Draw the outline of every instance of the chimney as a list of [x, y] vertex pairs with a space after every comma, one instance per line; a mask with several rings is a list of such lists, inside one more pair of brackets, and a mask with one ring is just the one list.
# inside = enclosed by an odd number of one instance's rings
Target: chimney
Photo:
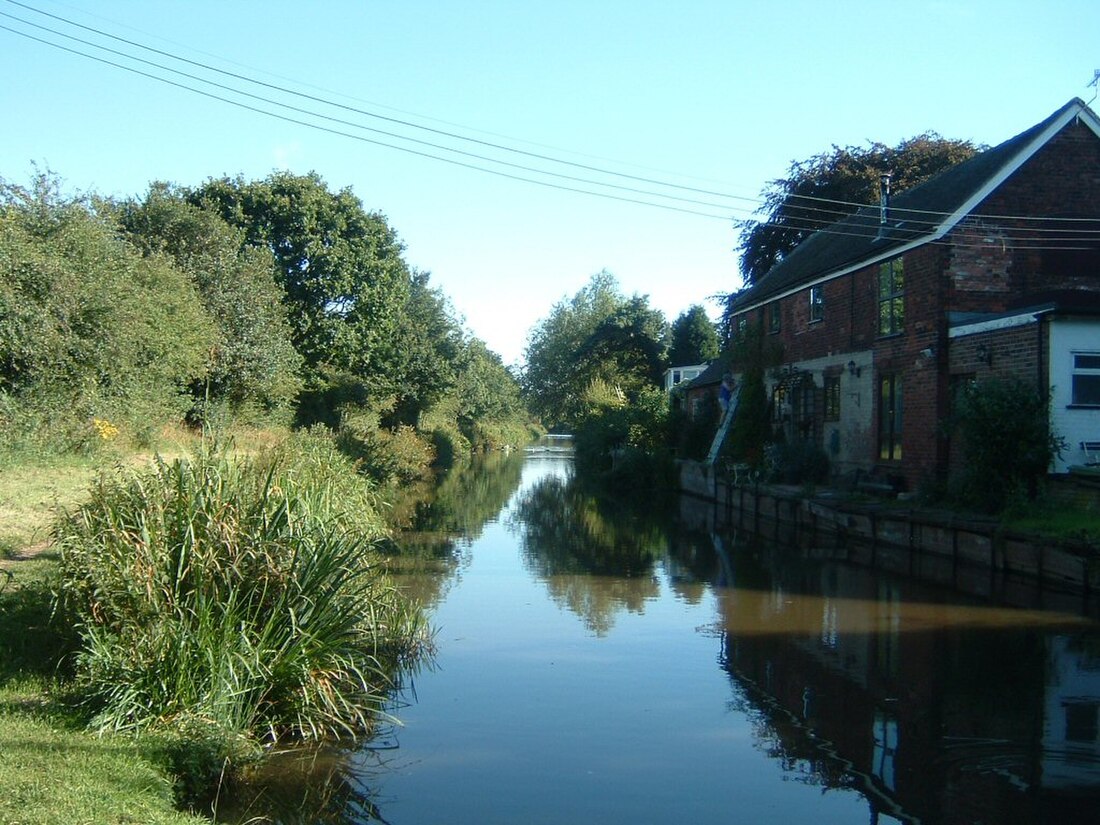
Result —
[[890, 194], [890, 189], [891, 173], [885, 173], [880, 176], [880, 226], [885, 227], [889, 220]]
[[880, 175], [880, 215], [878, 232], [874, 240], [880, 240], [885, 236], [885, 232], [889, 222], [890, 194], [890, 189], [891, 173], [884, 173]]

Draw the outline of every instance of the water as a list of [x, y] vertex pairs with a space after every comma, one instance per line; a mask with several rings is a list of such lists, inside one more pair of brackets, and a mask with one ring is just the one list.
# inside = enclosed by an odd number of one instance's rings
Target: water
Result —
[[1096, 821], [1100, 800], [1100, 625], [1074, 614], [1002, 608], [839, 562], [806, 560], [798, 551], [685, 532], [657, 514], [614, 509], [580, 492], [567, 454], [546, 449], [451, 482], [460, 495], [411, 512], [407, 545], [421, 572], [404, 574], [406, 585], [428, 604], [439, 636], [436, 666], [416, 675], [396, 711], [403, 722], [354, 754], [312, 755], [308, 769], [322, 778], [280, 821], [385, 822], [394, 825], [518, 823], [945, 823], [1063, 823]]

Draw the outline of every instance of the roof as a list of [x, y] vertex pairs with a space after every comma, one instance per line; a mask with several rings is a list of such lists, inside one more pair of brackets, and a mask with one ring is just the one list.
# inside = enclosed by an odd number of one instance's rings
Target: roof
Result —
[[727, 357], [724, 355], [711, 361], [706, 370], [698, 376], [687, 383], [687, 389], [698, 388], [720, 384], [724, 374], [730, 371], [730, 366], [728, 362]]
[[1100, 119], [1080, 99], [1074, 98], [1044, 120], [1003, 143], [954, 166], [920, 185], [896, 195], [890, 203], [890, 214], [898, 220], [880, 228], [880, 211], [877, 205], [863, 207], [855, 213], [809, 236], [754, 284], [737, 295], [732, 304], [733, 313], [742, 312], [809, 286], [899, 255], [913, 248], [943, 237], [1010, 175], [1067, 125], [1079, 118], [1100, 137]]

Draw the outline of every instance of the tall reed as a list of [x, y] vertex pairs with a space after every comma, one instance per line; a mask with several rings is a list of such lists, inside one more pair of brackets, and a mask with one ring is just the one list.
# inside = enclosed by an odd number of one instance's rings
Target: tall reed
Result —
[[368, 485], [325, 437], [307, 434], [255, 459], [231, 459], [225, 450], [203, 449], [187, 460], [160, 461], [142, 472], [120, 470], [97, 479], [88, 503], [57, 523], [55, 537], [61, 560], [60, 607], [77, 626], [83, 642], [76, 664], [80, 686], [97, 710], [96, 724], [104, 729], [207, 726], [253, 738], [319, 738], [365, 731], [381, 711], [396, 667], [427, 639], [420, 612], [405, 602], [378, 566], [371, 542], [383, 533], [378, 503]]

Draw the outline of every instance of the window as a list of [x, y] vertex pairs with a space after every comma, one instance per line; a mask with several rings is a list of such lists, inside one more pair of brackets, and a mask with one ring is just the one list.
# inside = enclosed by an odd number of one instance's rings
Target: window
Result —
[[824, 379], [824, 421], [839, 421], [840, 417], [840, 375], [835, 376], [826, 376]]
[[781, 332], [781, 320], [780, 303], [777, 301], [769, 305], [769, 332], [773, 334]]
[[1071, 404], [1075, 406], [1100, 406], [1100, 353], [1073, 353], [1073, 366]]
[[903, 259], [899, 258], [880, 265], [878, 283], [879, 313], [879, 335], [892, 335], [902, 332], [904, 328], [904, 282]]
[[772, 416], [773, 424], [777, 427], [782, 427], [784, 422], [789, 419], [790, 409], [788, 403], [788, 390], [786, 386], [782, 384], [778, 384], [773, 388], [772, 395]]
[[883, 460], [900, 460], [902, 456], [902, 446], [901, 442], [903, 417], [902, 384], [900, 376], [890, 375], [881, 377], [880, 382], [879, 415], [879, 458]]
[[810, 288], [809, 299], [809, 307], [810, 321], [815, 322], [823, 320], [824, 310], [823, 286], [819, 285]]

